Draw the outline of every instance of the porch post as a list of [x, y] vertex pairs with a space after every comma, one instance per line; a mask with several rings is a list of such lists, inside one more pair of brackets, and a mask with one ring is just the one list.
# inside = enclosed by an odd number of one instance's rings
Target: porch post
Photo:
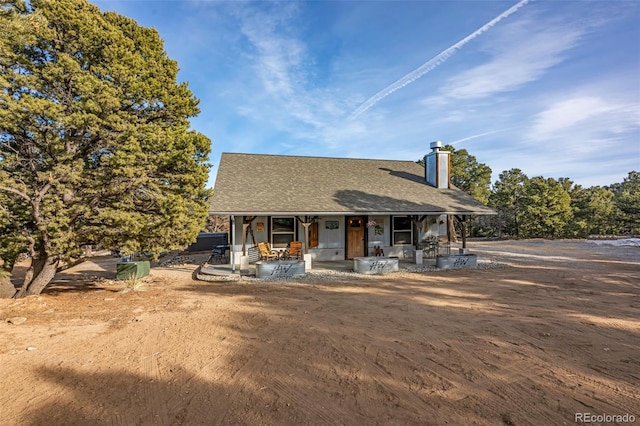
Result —
[[250, 224], [246, 222], [246, 217], [243, 217], [242, 230], [242, 250], [243, 256], [246, 256], [246, 240], [247, 230], [249, 225]]
[[[248, 232], [249, 226], [250, 228], [252, 221], [258, 216], [243, 216], [242, 233], [242, 248], [243, 256], [247, 256], [246, 249], [246, 243]], [[253, 232], [252, 235], [253, 237]]]
[[456, 214], [456, 218], [460, 221], [461, 226], [462, 244], [462, 249], [466, 249], [466, 222], [467, 216], [465, 215], [457, 216]]
[[304, 228], [305, 236], [305, 254], [308, 254], [309, 242], [309, 227], [311, 224], [312, 223], [304, 222], [302, 224]]
[[232, 272], [236, 272], [235, 263], [235, 250], [234, 252], [235, 244], [235, 232], [236, 234], [235, 216], [233, 215], [230, 216], [231, 226], [231, 251], [230, 249], [231, 256]]
[[303, 220], [301, 217], [297, 216], [296, 219], [302, 224], [304, 228], [305, 240], [305, 254], [308, 254], [309, 242], [309, 229], [310, 225], [316, 221], [317, 221], [317, 216], [313, 217], [307, 216], [305, 216]]
[[462, 248], [465, 249], [466, 249], [466, 242], [467, 222], [467, 217], [468, 216], [464, 215], [462, 217]]

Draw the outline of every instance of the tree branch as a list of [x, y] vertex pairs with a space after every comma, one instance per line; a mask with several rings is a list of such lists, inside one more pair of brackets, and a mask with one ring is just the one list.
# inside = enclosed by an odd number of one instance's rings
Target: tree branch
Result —
[[12, 193], [19, 196], [27, 201], [31, 202], [31, 200], [27, 194], [23, 192], [13, 188], [2, 186], [0, 186], [0, 191], [9, 192], [7, 193]]

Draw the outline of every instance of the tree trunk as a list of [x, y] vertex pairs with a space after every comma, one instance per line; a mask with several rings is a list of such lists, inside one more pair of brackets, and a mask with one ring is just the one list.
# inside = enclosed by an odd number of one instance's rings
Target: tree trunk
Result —
[[27, 275], [32, 274], [28, 282], [25, 277], [25, 282], [13, 298], [20, 298], [31, 295], [39, 295], [50, 282], [56, 274], [59, 261], [57, 257], [51, 258], [42, 252], [38, 258], [32, 260], [32, 264]]
[[457, 233], [455, 228], [454, 219], [455, 216], [451, 215], [447, 215], [447, 230], [448, 238], [449, 242], [458, 242]]
[[28, 286], [33, 280], [42, 270], [46, 261], [46, 254], [41, 252], [38, 256], [32, 256], [30, 266], [25, 275], [22, 287]]
[[16, 289], [11, 282], [10, 277], [4, 277], [0, 274], [0, 299], [6, 298], [7, 299], [13, 298], [16, 293]]

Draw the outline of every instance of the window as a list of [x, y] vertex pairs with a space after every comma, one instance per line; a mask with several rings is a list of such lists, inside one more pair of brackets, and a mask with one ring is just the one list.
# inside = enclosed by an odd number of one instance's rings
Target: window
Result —
[[271, 222], [271, 235], [272, 239], [271, 243], [273, 248], [285, 248], [290, 242], [295, 240], [295, 218], [291, 217], [272, 217]]
[[359, 228], [362, 226], [362, 222], [363, 222], [361, 218], [352, 218], [354, 219], [349, 219], [348, 223], [348, 227], [353, 228]]
[[393, 227], [393, 245], [412, 244], [413, 238], [413, 228], [411, 220], [406, 216], [394, 216], [392, 221]]

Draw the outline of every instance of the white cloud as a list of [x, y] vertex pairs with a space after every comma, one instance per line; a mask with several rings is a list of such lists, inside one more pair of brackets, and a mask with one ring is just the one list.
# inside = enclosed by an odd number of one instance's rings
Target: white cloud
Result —
[[303, 62], [305, 51], [304, 44], [292, 36], [286, 36], [289, 31], [288, 20], [295, 11], [295, 4], [281, 4], [276, 14], [273, 10], [265, 11], [258, 7], [244, 7], [236, 9], [235, 16], [239, 18], [240, 30], [255, 49], [255, 60], [254, 64], [256, 73], [260, 78], [266, 91], [271, 94], [284, 97], [291, 96], [295, 91], [295, 83], [296, 79], [294, 72]]
[[555, 65], [563, 61], [565, 53], [577, 45], [584, 34], [583, 30], [566, 28], [559, 26], [549, 26], [541, 29], [541, 22], [529, 19], [525, 19], [504, 28], [497, 37], [493, 37], [489, 49], [492, 56], [490, 62], [482, 64], [460, 73], [448, 80], [440, 91], [441, 95], [430, 102], [446, 99], [474, 99], [485, 98], [493, 95], [518, 89], [524, 85], [538, 79], [548, 70]]
[[619, 106], [613, 105], [602, 99], [596, 97], [586, 96], [577, 97], [561, 100], [553, 104], [545, 110], [537, 114], [531, 130], [532, 137], [536, 138], [552, 136], [555, 132], [568, 130], [580, 123], [588, 122], [593, 119], [597, 119], [602, 116], [620, 110]]
[[595, 150], [618, 145], [620, 140], [640, 131], [640, 114], [637, 108], [637, 101], [632, 94], [625, 93], [625, 88], [614, 89], [608, 81], [602, 81], [599, 85], [594, 83], [592, 86], [579, 88], [569, 93], [557, 93], [554, 98], [547, 100], [544, 107], [534, 116], [530, 126], [525, 135], [525, 141], [529, 143], [544, 144], [566, 149], [576, 154], [591, 152]]

